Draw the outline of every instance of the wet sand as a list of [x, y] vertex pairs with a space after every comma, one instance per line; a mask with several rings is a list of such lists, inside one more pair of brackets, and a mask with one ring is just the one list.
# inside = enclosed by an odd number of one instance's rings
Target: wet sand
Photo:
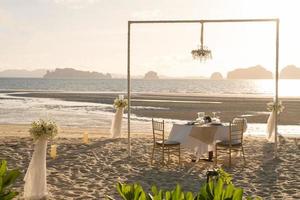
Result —
[[[212, 115], [212, 112], [217, 112], [222, 121], [230, 121], [235, 117], [242, 116], [246, 117], [249, 123], [266, 123], [269, 113], [266, 108], [266, 104], [273, 99], [269, 97], [259, 97], [255, 96], [247, 97], [239, 96], [233, 97], [228, 95], [216, 96], [212, 96], [193, 94], [182, 95], [174, 94], [153, 94], [134, 93], [132, 96], [132, 113], [140, 117], [168, 118], [172, 119], [189, 120], [194, 120], [197, 116], [197, 112], [205, 112], [209, 115]], [[114, 99], [120, 93], [88, 93], [56, 92], [33, 92], [15, 93], [15, 91], [11, 91], [10, 95], [21, 97], [51, 98], [60, 99], [66, 101], [91, 102], [95, 103], [112, 104]], [[280, 114], [279, 123], [282, 125], [300, 125], [300, 98], [282, 98], [283, 105], [285, 106], [284, 112]]]

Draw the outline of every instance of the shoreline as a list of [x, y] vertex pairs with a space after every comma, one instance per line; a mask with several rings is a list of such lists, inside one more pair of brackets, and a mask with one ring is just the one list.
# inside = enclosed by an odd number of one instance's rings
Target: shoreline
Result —
[[[167, 94], [133, 93], [132, 96], [132, 106], [131, 112], [138, 117], [175, 119], [178, 120], [194, 120], [197, 116], [197, 112], [204, 112], [211, 116], [213, 112], [217, 112], [222, 121], [229, 122], [235, 117], [246, 117], [249, 123], [266, 123], [270, 112], [267, 111], [267, 103], [273, 100], [272, 98], [227, 97], [204, 96], [188, 95], [184, 95], [180, 94], [172, 95]], [[78, 102], [102, 104], [109, 106], [111, 106], [118, 93], [95, 93], [51, 92], [11, 92], [7, 96], [22, 98], [32, 98], [57, 99], [68, 102]], [[285, 108], [284, 112], [280, 114], [279, 123], [281, 125], [300, 125], [300, 119], [299, 115], [300, 111], [300, 98], [288, 98], [283, 101]], [[110, 112], [114, 112], [112, 108], [109, 111]]]
[[[137, 92], [131, 91], [131, 95], [148, 96], [146, 95], [153, 96], [161, 96], [176, 97], [195, 98], [199, 97], [206, 98], [229, 98], [262, 99], [271, 99], [275, 97], [275, 95], [267, 95], [258, 93], [254, 93], [240, 94], [234, 93], [230, 94], [226, 93], [209, 93], [211, 94], [205, 93], [197, 93], [193, 92], [189, 93], [185, 93], [163, 92]], [[126, 96], [127, 95], [127, 91], [110, 91], [112, 92], [106, 91], [78, 91], [50, 90], [41, 90], [37, 89], [33, 90], [21, 89], [0, 89], [0, 93], [23, 93], [28, 94], [37, 93], [41, 94], [48, 93], [69, 94], [89, 94], [108, 95], [117, 95], [121, 94]], [[295, 100], [300, 100], [300, 96], [279, 96], [279, 99], [292, 100], [297, 99]]]

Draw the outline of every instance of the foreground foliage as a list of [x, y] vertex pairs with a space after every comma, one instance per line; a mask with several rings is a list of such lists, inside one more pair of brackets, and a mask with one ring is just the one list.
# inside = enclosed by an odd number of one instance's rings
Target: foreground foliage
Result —
[[[151, 193], [146, 193], [140, 184], [136, 183], [132, 184], [127, 184], [117, 183], [117, 189], [119, 194], [123, 200], [243, 200], [244, 193], [242, 188], [238, 188], [233, 185], [231, 175], [220, 169], [216, 172], [218, 172], [218, 177], [214, 179], [210, 179], [208, 183], [206, 183], [201, 187], [197, 193], [195, 193], [188, 191], [184, 192], [179, 184], [172, 190], [163, 190], [159, 189], [155, 186], [152, 186]], [[249, 197], [244, 197], [248, 200], [258, 200], [262, 198], [256, 197], [255, 198]], [[107, 198], [113, 200], [113, 198], [109, 197]]]
[[12, 191], [11, 188], [12, 185], [20, 175], [20, 174], [19, 170], [8, 170], [7, 167], [7, 161], [3, 160], [1, 163], [0, 170], [0, 200], [10, 200], [17, 196], [19, 194], [15, 191]]

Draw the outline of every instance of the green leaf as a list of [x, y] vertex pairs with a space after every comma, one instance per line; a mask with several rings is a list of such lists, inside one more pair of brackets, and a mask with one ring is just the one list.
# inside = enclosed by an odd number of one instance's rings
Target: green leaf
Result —
[[3, 200], [11, 200], [18, 195], [18, 192], [13, 192], [9, 191], [9, 193], [2, 198], [0, 199]]
[[3, 179], [4, 178], [0, 177], [0, 197], [3, 191]]
[[128, 200], [125, 195], [124, 187], [119, 181], [117, 184], [117, 190], [120, 195], [123, 199], [124, 200]]
[[153, 194], [153, 195], [157, 195], [158, 194], [158, 190], [156, 186], [154, 184], [151, 188], [151, 190]]
[[223, 190], [223, 186], [224, 184], [222, 179], [219, 179], [215, 185], [214, 190], [214, 198], [217, 199], [221, 199], [222, 194]]
[[185, 199], [188, 200], [194, 200], [194, 197], [192, 192], [187, 192], [185, 196]]
[[5, 172], [6, 174], [7, 168], [7, 161], [3, 160], [2, 159], [0, 170], [0, 176], [4, 176]]
[[165, 200], [171, 200], [172, 199], [171, 196], [171, 192], [170, 191], [166, 191], [165, 196]]
[[235, 189], [233, 185], [231, 184], [229, 184], [226, 188], [225, 192], [224, 193], [224, 199], [231, 198], [232, 198], [234, 190]]
[[19, 170], [10, 170], [12, 171], [7, 171], [6, 175], [3, 178], [3, 186], [4, 188], [9, 186], [9, 185], [13, 184], [20, 175], [21, 174]]
[[208, 195], [207, 198], [209, 199], [213, 199], [214, 195], [214, 181], [212, 180], [211, 179], [207, 185], [206, 190]]
[[239, 188], [236, 188], [238, 189], [234, 189], [236, 190], [234, 191], [232, 199], [235, 200], [242, 200], [243, 194], [243, 189]]

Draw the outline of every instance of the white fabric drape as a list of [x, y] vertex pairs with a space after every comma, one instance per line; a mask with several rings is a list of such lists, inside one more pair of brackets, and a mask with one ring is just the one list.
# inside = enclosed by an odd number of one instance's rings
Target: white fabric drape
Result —
[[25, 183], [24, 190], [24, 198], [27, 200], [33, 200], [42, 199], [46, 197], [47, 195], [47, 191], [46, 170], [46, 159], [47, 139], [45, 138], [41, 138], [36, 141], [34, 149], [33, 155], [28, 168], [24, 179]]
[[275, 119], [276, 111], [272, 111], [270, 115], [267, 122], [267, 140], [270, 142], [274, 143], [275, 141]]
[[111, 130], [110, 129], [111, 135], [112, 138], [116, 138], [121, 137], [122, 117], [123, 119], [124, 108], [118, 108], [117, 107], [116, 112], [112, 121]]

